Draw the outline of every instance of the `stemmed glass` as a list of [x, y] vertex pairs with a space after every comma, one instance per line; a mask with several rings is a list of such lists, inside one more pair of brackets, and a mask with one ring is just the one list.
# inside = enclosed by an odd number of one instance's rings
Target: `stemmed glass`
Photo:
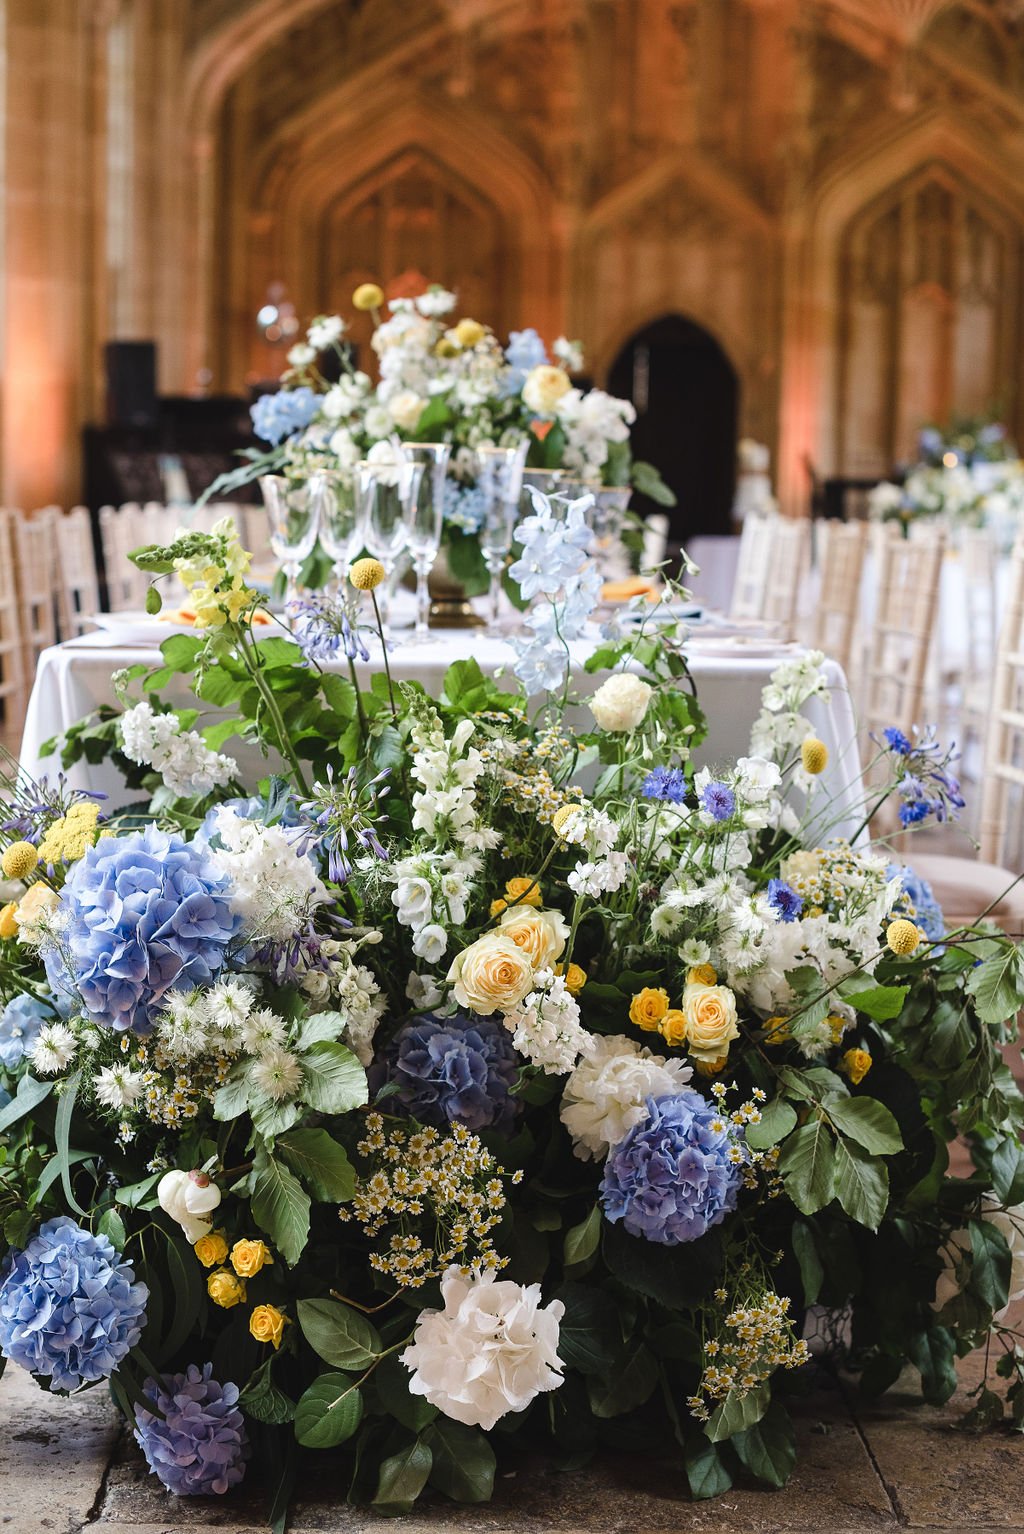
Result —
[[[408, 540], [408, 521], [410, 505], [416, 500], [423, 475], [423, 466], [402, 455], [402, 459], [386, 461], [361, 461], [358, 466], [360, 540], [374, 557], [382, 563], [389, 577]], [[387, 634], [390, 606], [389, 581], [384, 581], [376, 592], [382, 627]]]
[[407, 523], [407, 540], [417, 578], [415, 631], [411, 643], [420, 644], [430, 642], [429, 625], [430, 595], [428, 585], [429, 575], [439, 550], [442, 530], [446, 471], [451, 449], [448, 443], [405, 444], [404, 453], [413, 462], [424, 466], [418, 493], [410, 502]]
[[359, 499], [355, 470], [326, 470], [315, 473], [313, 480], [319, 503], [319, 543], [332, 562], [334, 577], [340, 593], [344, 593], [348, 568], [362, 547], [359, 513]]
[[490, 576], [488, 633], [500, 635], [499, 615], [503, 572], [512, 543], [514, 526], [518, 516], [519, 502], [528, 443], [524, 441], [513, 447], [482, 446], [476, 450], [477, 486], [482, 493], [484, 502], [484, 515], [479, 534], [481, 550]]
[[312, 551], [317, 539], [320, 507], [320, 497], [314, 480], [299, 482], [277, 475], [264, 475], [259, 481], [270, 526], [270, 543], [274, 554], [282, 565], [286, 578], [286, 600], [289, 605], [297, 600], [299, 575], [304, 561]]

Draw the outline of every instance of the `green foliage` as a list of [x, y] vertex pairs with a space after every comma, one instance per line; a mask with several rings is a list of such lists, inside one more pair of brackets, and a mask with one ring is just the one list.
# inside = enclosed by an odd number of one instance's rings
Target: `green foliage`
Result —
[[363, 1405], [357, 1380], [344, 1373], [326, 1373], [319, 1376], [300, 1398], [295, 1409], [295, 1435], [299, 1443], [307, 1447], [322, 1449], [332, 1448], [350, 1438], [356, 1430], [362, 1417]]
[[264, 1231], [289, 1264], [295, 1265], [304, 1250], [309, 1233], [310, 1199], [295, 1176], [286, 1166], [264, 1151], [259, 1151], [255, 1159], [251, 1198], [251, 1211], [256, 1224]]
[[306, 1340], [320, 1358], [335, 1368], [357, 1370], [366, 1368], [383, 1350], [378, 1332], [367, 1319], [351, 1307], [335, 1300], [301, 1300], [297, 1307], [299, 1325]]

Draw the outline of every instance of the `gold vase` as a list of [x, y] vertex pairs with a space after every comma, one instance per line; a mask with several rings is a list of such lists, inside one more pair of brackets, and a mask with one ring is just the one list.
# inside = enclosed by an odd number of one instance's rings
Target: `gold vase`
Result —
[[452, 573], [448, 562], [446, 546], [442, 543], [428, 578], [428, 586], [431, 602], [428, 622], [431, 628], [448, 629], [468, 629], [485, 626], [485, 620], [474, 611], [464, 585]]

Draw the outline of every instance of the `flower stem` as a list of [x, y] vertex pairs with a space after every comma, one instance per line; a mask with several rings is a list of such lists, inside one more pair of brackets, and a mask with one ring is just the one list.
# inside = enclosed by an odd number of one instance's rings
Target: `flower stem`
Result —
[[297, 785], [304, 795], [309, 796], [309, 787], [292, 745], [280, 710], [272, 691], [262, 674], [262, 669], [258, 659], [250, 655], [244, 629], [239, 625], [237, 631], [239, 652], [245, 666], [260, 694], [273, 725], [279, 749], [291, 767]]
[[375, 590], [371, 589], [371, 598], [378, 630], [381, 641], [385, 673], [387, 682], [390, 706], [393, 718], [396, 722], [398, 717], [388, 657], [388, 649]]

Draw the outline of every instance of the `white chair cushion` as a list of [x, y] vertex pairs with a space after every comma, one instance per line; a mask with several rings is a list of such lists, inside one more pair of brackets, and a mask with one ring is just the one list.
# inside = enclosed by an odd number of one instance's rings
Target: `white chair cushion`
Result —
[[974, 923], [993, 901], [997, 902], [985, 917], [1011, 935], [1024, 937], [1024, 879], [1012, 886], [1015, 874], [994, 864], [977, 861], [972, 858], [933, 854], [916, 854], [911, 848], [907, 861], [914, 870], [930, 884], [949, 928]]

